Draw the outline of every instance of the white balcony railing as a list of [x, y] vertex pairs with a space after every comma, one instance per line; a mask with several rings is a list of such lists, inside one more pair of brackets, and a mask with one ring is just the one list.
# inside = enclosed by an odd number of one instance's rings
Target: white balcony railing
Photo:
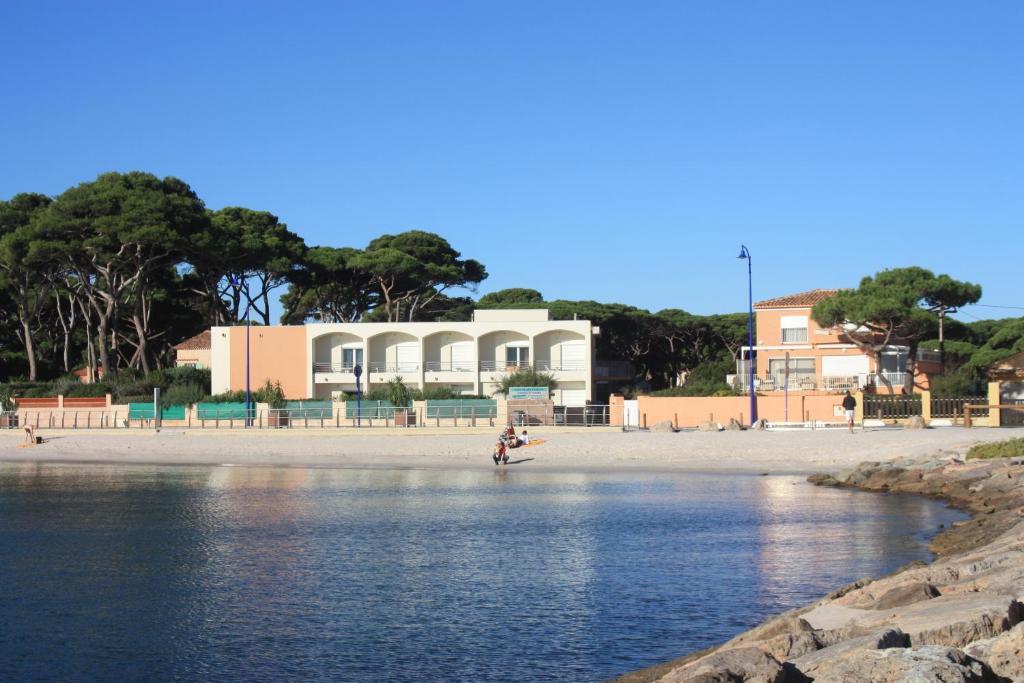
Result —
[[406, 373], [417, 372], [419, 369], [419, 364], [414, 362], [402, 363], [371, 362], [369, 365], [369, 372], [374, 373]]
[[529, 369], [532, 365], [527, 361], [502, 361], [484, 360], [479, 363], [480, 371], [487, 371], [514, 372], [520, 369]]
[[424, 364], [427, 371], [440, 372], [473, 372], [475, 365], [473, 362], [456, 362], [428, 361]]
[[319, 362], [318, 362], [313, 364], [313, 371], [316, 373], [354, 373], [354, 364]]

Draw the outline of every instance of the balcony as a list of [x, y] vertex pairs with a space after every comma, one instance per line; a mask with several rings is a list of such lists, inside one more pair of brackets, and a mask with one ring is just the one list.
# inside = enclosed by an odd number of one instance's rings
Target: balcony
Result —
[[529, 361], [502, 361], [484, 360], [479, 362], [479, 368], [481, 372], [505, 372], [512, 373], [521, 370], [527, 370], [531, 368]]
[[564, 362], [545, 360], [538, 360], [534, 365], [535, 369], [540, 372], [581, 372], [586, 369], [585, 364], [581, 362]]
[[425, 370], [428, 372], [443, 372], [470, 373], [474, 372], [475, 365], [472, 361], [466, 362], [455, 362], [427, 361], [425, 364]]

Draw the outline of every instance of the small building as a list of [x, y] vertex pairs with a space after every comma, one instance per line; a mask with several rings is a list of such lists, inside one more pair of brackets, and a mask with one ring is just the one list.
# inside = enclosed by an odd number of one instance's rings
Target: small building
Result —
[[[905, 384], [909, 355], [909, 346], [893, 344], [884, 348], [877, 358], [865, 353], [849, 339], [842, 326], [828, 328], [818, 325], [811, 316], [812, 306], [838, 293], [836, 289], [815, 289], [808, 291], [761, 301], [754, 304], [755, 318], [755, 386], [757, 391], [812, 391], [839, 392], [869, 388], [884, 392], [886, 382], [898, 393]], [[918, 354], [919, 368], [914, 384], [918, 389], [927, 387], [927, 376], [924, 371], [938, 371], [936, 353], [922, 349]], [[743, 346], [737, 364], [737, 372], [726, 380], [746, 392], [749, 384], [749, 346]]]
[[202, 369], [211, 367], [211, 330], [204, 331], [180, 343], [174, 347], [176, 354], [175, 366], [187, 366]]
[[[493, 395], [502, 377], [525, 367], [554, 375], [558, 385], [553, 398], [558, 405], [585, 405], [594, 395], [593, 362], [593, 337], [600, 331], [587, 320], [551, 321], [548, 309], [491, 309], [475, 311], [472, 322], [317, 323], [289, 326], [254, 326], [248, 329], [243, 325], [212, 328], [209, 333], [208, 354], [213, 393], [246, 388], [246, 366], [251, 387], [258, 387], [268, 380], [279, 382], [287, 398], [328, 399], [356, 391], [357, 380], [364, 392], [399, 377], [410, 387], [422, 389], [444, 386], [464, 395]], [[203, 363], [199, 354], [202, 343], [198, 336], [179, 345], [178, 364]], [[357, 365], [362, 371], [358, 381], [355, 372]]]

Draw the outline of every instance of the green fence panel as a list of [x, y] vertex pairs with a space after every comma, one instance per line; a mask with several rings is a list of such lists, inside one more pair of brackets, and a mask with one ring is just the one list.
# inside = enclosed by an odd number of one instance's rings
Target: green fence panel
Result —
[[[243, 401], [236, 403], [201, 403], [197, 404], [197, 416], [200, 420], [225, 419], [245, 419], [246, 405]], [[255, 414], [256, 405], [255, 402], [250, 405], [250, 410]]]
[[[129, 405], [129, 419], [152, 419], [154, 415], [153, 403], [143, 403], [131, 402]], [[185, 420], [185, 405], [174, 405], [161, 408], [161, 420]]]
[[[365, 418], [372, 417], [389, 417], [393, 415], [393, 410], [395, 407], [390, 401], [384, 400], [379, 401], [365, 400], [361, 400], [360, 407], [361, 412], [358, 416]], [[352, 418], [357, 417], [357, 402], [353, 400], [345, 402], [346, 408], [346, 418]]]
[[288, 410], [291, 418], [329, 418], [333, 417], [333, 403], [330, 401], [287, 401], [284, 406], [284, 410]]
[[473, 416], [480, 417], [491, 417], [496, 416], [498, 402], [494, 399], [437, 399], [426, 401], [426, 418], [468, 418]]

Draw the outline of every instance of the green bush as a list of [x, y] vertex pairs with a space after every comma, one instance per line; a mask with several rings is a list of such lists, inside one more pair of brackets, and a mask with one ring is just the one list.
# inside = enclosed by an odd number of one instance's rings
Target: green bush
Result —
[[1024, 456], [1024, 438], [1016, 438], [1005, 441], [995, 442], [975, 445], [967, 452], [967, 459], [983, 459], [1013, 457], [1020, 457]]
[[186, 384], [174, 384], [161, 392], [161, 405], [165, 407], [176, 405], [189, 405], [197, 403], [207, 394], [205, 387], [194, 383]]
[[981, 395], [985, 393], [982, 383], [965, 368], [956, 372], [940, 375], [932, 376], [930, 390], [933, 397], [960, 397]]

